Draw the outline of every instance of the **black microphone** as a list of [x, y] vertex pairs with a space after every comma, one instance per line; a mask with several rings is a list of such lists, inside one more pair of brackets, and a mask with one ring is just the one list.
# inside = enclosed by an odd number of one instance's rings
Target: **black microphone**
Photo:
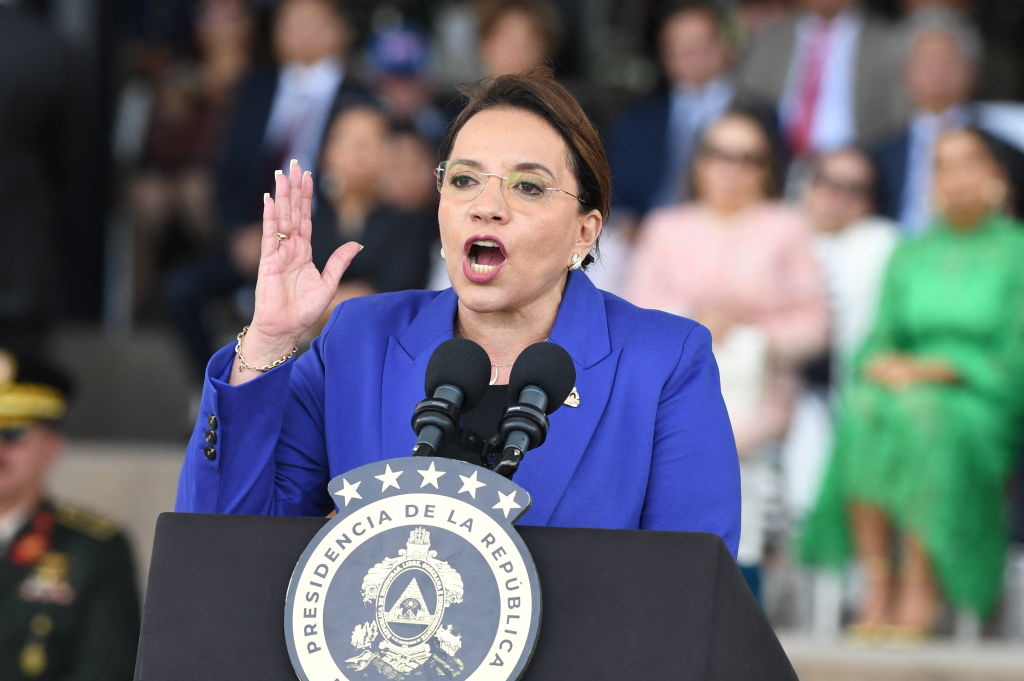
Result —
[[574, 364], [568, 353], [559, 345], [549, 342], [540, 342], [527, 347], [516, 360], [511, 372], [508, 388], [510, 397], [518, 400], [507, 408], [499, 426], [499, 435], [505, 439], [501, 457], [494, 467], [494, 471], [511, 479], [518, 468], [525, 451], [541, 445], [545, 441], [549, 423], [547, 416], [560, 407], [574, 387], [576, 376]]
[[455, 433], [460, 411], [471, 409], [486, 390], [491, 370], [490, 361], [485, 351], [477, 344], [467, 339], [453, 338], [443, 343], [434, 351], [427, 365], [425, 376], [425, 393], [429, 397], [419, 403], [413, 413], [412, 426], [418, 437], [411, 453], [415, 456], [435, 456], [443, 439], [449, 438]]

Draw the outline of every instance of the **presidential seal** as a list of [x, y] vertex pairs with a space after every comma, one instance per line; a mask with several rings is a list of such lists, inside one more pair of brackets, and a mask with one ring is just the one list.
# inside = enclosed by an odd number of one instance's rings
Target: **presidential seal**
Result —
[[334, 478], [328, 487], [339, 511], [310, 542], [293, 571], [286, 598], [285, 637], [292, 664], [301, 681], [389, 680], [449, 678], [477, 681], [514, 681], [523, 673], [535, 646], [540, 620], [540, 588], [532, 558], [512, 523], [530, 507], [530, 495], [514, 482], [481, 467], [450, 459], [407, 457], [369, 464]]

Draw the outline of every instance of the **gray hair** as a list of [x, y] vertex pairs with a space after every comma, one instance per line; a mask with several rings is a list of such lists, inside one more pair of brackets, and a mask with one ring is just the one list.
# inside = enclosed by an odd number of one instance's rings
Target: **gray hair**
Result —
[[979, 68], [983, 52], [983, 43], [979, 30], [960, 13], [944, 8], [934, 7], [917, 11], [907, 21], [906, 44], [908, 55], [915, 43], [923, 36], [938, 33], [945, 34], [955, 42], [962, 56], [972, 68]]

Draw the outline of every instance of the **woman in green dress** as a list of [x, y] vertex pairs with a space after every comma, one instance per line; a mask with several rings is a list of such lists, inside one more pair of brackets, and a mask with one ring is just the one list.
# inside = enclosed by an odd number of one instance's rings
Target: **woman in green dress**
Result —
[[[1024, 427], [1024, 228], [1001, 212], [1009, 188], [1002, 170], [978, 132], [962, 131], [943, 135], [936, 145], [934, 184], [938, 217], [926, 235], [899, 246], [889, 265], [874, 329], [852, 366], [853, 379], [841, 399], [834, 450], [816, 506], [806, 520], [800, 544], [802, 559], [812, 564], [841, 567], [855, 551], [867, 575], [867, 591], [854, 624], [855, 631], [866, 634], [885, 631], [918, 637], [933, 630], [943, 596], [956, 606], [984, 616], [998, 602], [1007, 536], [1006, 487]], [[899, 555], [899, 570], [894, 569], [892, 555]]]

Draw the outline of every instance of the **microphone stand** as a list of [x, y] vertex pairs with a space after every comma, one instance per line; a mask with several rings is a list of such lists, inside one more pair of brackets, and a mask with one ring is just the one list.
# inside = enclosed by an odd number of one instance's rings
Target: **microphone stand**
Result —
[[526, 451], [544, 444], [549, 425], [549, 421], [543, 409], [546, 404], [546, 395], [542, 404], [538, 405], [523, 401], [512, 404], [506, 410], [499, 427], [497, 446], [500, 447], [501, 457], [492, 465], [492, 470], [508, 478], [512, 479], [520, 464]]

